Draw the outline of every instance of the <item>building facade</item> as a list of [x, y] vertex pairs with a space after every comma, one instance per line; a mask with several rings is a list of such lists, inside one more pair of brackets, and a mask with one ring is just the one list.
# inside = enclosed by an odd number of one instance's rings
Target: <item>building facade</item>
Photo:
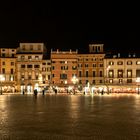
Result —
[[50, 85], [51, 81], [51, 61], [49, 60], [43, 60], [42, 63], [42, 78], [44, 86], [48, 86], [47, 87]]
[[47, 49], [43, 43], [20, 43], [18, 49], [12, 48], [0, 48], [0, 87], [1, 91], [14, 93], [16, 91], [23, 93], [23, 91], [28, 93], [32, 93], [36, 89], [41, 92], [45, 88], [54, 86], [61, 87], [69, 87], [73, 88], [75, 85], [81, 89], [88, 86], [92, 87], [97, 90], [101, 87], [100, 89], [105, 88], [113, 91], [115, 89], [121, 92], [128, 92], [128, 90], [132, 92], [136, 92], [136, 90], [139, 90], [140, 82], [140, 56], [133, 53], [128, 55], [117, 53], [119, 54], [108, 54], [110, 55], [104, 53], [104, 44], [89, 44], [89, 52], [81, 54], [77, 51], [68, 50], [70, 51], [61, 51], [57, 50], [55, 51], [51, 50], [50, 57], [47, 57]]
[[32, 93], [34, 89], [38, 89], [36, 90], [40, 91], [42, 87], [41, 87], [43, 83], [43, 79], [45, 82], [44, 70], [42, 73], [43, 61], [43, 56], [46, 52], [46, 48], [43, 43], [20, 43], [20, 45], [17, 49], [17, 55], [16, 53], [17, 59], [17, 65], [16, 63], [17, 71], [17, 90], [22, 92], [24, 91], [28, 93]]
[[16, 80], [16, 56], [15, 58], [16, 53], [16, 49], [12, 48], [13, 49], [9, 48], [0, 48], [0, 80], [2, 88], [1, 90], [4, 92], [10, 92], [14, 93], [15, 92]]
[[87, 54], [78, 54], [77, 56], [78, 70], [78, 74], [79, 84], [83, 85], [84, 86], [88, 85], [86, 84], [95, 85], [100, 85], [104, 84], [104, 75], [103, 77], [104, 72], [103, 61], [105, 55], [103, 51], [103, 44], [89, 44], [89, 53]]
[[58, 51], [51, 51], [51, 66], [52, 70], [51, 68], [52, 75], [51, 80], [51, 84], [57, 86], [66, 86], [74, 84], [74, 81], [71, 79], [77, 77], [77, 55], [78, 51], [62, 51], [56, 50]]
[[104, 60], [104, 75], [106, 84], [113, 88], [113, 87], [116, 88], [124, 90], [126, 90], [122, 88], [126, 88], [130, 90], [135, 90], [137, 87], [138, 81], [137, 83], [137, 78], [139, 78], [140, 76], [140, 58], [134, 54], [133, 55], [121, 56], [120, 52], [119, 54], [110, 56], [111, 57], [105, 57]]

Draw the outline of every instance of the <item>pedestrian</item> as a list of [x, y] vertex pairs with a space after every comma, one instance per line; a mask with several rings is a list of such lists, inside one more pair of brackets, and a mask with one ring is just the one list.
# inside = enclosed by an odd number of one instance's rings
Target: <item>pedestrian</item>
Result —
[[38, 93], [36, 88], [34, 91], [34, 95], [37, 96], [37, 92]]
[[102, 88], [101, 94], [102, 94], [103, 96], [104, 92]]
[[42, 93], [44, 96], [44, 92], [45, 92], [43, 88]]
[[73, 89], [73, 93], [75, 96], [75, 89]]
[[25, 92], [23, 89], [23, 94], [24, 96]]
[[55, 94], [57, 94], [57, 89], [55, 87], [54, 92], [55, 90]]
[[69, 94], [69, 90], [67, 88], [67, 94]]

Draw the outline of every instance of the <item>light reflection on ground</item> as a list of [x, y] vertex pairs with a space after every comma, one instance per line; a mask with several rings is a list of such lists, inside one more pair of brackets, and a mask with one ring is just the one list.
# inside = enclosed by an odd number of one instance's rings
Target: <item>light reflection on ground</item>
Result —
[[36, 97], [33, 95], [0, 95], [0, 139], [17, 139], [22, 140], [42, 139], [84, 139], [86, 140], [91, 139], [102, 140], [106, 139], [109, 140], [114, 139], [118, 140], [125, 139], [140, 139], [140, 95], [134, 94], [130, 94], [96, 95], [65, 95], [56, 94], [52, 95], [44, 95], [46, 96], [39, 95]]

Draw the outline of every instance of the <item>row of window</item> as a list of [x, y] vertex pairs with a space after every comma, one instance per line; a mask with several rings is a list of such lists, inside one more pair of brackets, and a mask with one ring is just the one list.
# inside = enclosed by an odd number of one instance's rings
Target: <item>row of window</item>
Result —
[[[33, 68], [33, 65], [27, 65], [21, 65], [21, 68], [26, 68], [26, 67], [27, 66], [27, 68], [32, 68]], [[40, 65], [34, 65], [34, 69], [35, 68], [40, 68]]]
[[[5, 74], [5, 70], [6, 72], [5, 68], [2, 68], [2, 74]], [[10, 73], [13, 74], [14, 74], [14, 69], [10, 69]]]
[[[36, 68], [40, 68], [40, 65], [33, 65], [35, 66], [31, 65], [21, 65], [21, 68], [27, 68], [25, 67], [30, 68], [34, 68], [32, 67]], [[47, 67], [43, 67], [42, 70], [43, 71], [47, 71], [45, 70], [50, 71], [51, 71], [51, 67], [45, 68]]]
[[[29, 80], [33, 80], [33, 79], [32, 75], [28, 75], [27, 79]], [[35, 75], [35, 80], [39, 80], [39, 75]], [[42, 75], [42, 80], [46, 80], [46, 75]], [[51, 79], [51, 75], [47, 75], [47, 80], [50, 80]], [[24, 80], [25, 80], [25, 75], [21, 75], [21, 79]]]
[[[3, 52], [7, 51], [5, 50], [7, 49], [2, 49]], [[16, 51], [12, 49], [11, 51], [13, 52]]]
[[[103, 64], [97, 64], [99, 65], [95, 64], [92, 64], [92, 67], [99, 67], [97, 66], [102, 67], [103, 67]], [[83, 65], [82, 64], [78, 64], [78, 67], [82, 67]], [[89, 64], [86, 64], [83, 66], [88, 67], [89, 67]]]
[[[124, 71], [122, 70], [118, 70], [117, 73], [117, 77], [119, 78], [123, 78], [124, 74]], [[114, 70], [109, 70], [108, 73], [108, 77], [110, 78], [114, 78]], [[127, 70], [127, 77], [130, 78], [132, 77], [132, 70]], [[140, 69], [136, 70], [136, 77], [140, 77], [140, 70], [138, 70]]]
[[[35, 58], [35, 60], [39, 60], [39, 56], [28, 56], [28, 60], [33, 60], [31, 59]], [[21, 57], [22, 60], [25, 60], [26, 57], [23, 55]]]
[[[47, 65], [51, 65], [50, 61], [49, 63], [48, 61]], [[46, 65], [46, 63], [42, 63], [42, 65]]]
[[14, 75], [9, 75], [9, 77], [3, 76], [5, 82], [6, 81], [14, 81], [15, 79]]
[[[68, 66], [61, 66], [61, 70], [68, 70]], [[76, 66], [72, 66], [72, 70], [76, 70], [78, 68]], [[82, 64], [78, 64], [78, 67], [82, 67]], [[52, 70], [55, 70], [55, 66], [52, 66]], [[103, 67], [103, 64], [99, 64], [100, 67]], [[88, 64], [85, 64], [85, 67], [88, 67]], [[96, 67], [96, 64], [93, 64], [93, 67]]]
[[78, 59], [78, 61], [103, 61], [103, 58], [93, 58], [89, 59], [85, 58], [80, 58], [82, 59]]
[[[92, 76], [94, 77], [98, 76], [97, 75], [96, 71], [93, 71]], [[103, 71], [99, 71], [99, 77], [103, 77]], [[87, 77], [89, 76], [89, 72], [87, 70], [85, 73], [86, 78]], [[79, 77], [82, 77], [82, 71], [79, 71]]]
[[14, 57], [15, 54], [9, 54], [3, 53], [2, 52], [1, 57]]
[[[110, 61], [109, 61], [108, 65], [114, 65], [115, 63], [116, 62]], [[123, 61], [119, 61], [118, 60], [117, 65], [123, 65]], [[127, 65], [132, 65], [134, 63], [131, 61], [127, 61]], [[140, 61], [136, 61], [136, 65], [140, 65]]]
[[[14, 66], [15, 63], [13, 62], [9, 63], [12, 65], [10, 66]], [[6, 61], [5, 63], [3, 60], [2, 65], [6, 65]]]
[[[60, 79], [67, 79], [67, 74], [60, 74]], [[99, 73], [99, 77], [103, 77], [103, 72], [101, 70]], [[86, 77], [90, 76], [89, 75], [88, 71], [86, 71], [85, 74]], [[93, 71], [93, 75], [91, 76], [96, 77], [96, 73], [97, 72]], [[83, 72], [79, 71], [79, 77], [82, 77], [82, 73]], [[54, 74], [52, 74], [52, 77], [54, 77]], [[75, 74], [72, 74], [72, 78], [73, 76]]]
[[[22, 50], [25, 50], [26, 49], [26, 45], [22, 45]], [[41, 45], [38, 45], [37, 48], [39, 50], [41, 50]], [[35, 46], [31, 45], [30, 46], [30, 50], [33, 50], [33, 47]]]
[[52, 61], [52, 63], [56, 63], [60, 62], [62, 64], [73, 63], [74, 64], [78, 62], [76, 61]]
[[[103, 77], [103, 71], [99, 71], [99, 75], [97, 75], [96, 71], [93, 71], [92, 76], [93, 77], [99, 77], [97, 76], [102, 77]], [[123, 70], [118, 70], [117, 74], [117, 78], [123, 78], [124, 74], [123, 76]], [[111, 70], [108, 72], [108, 76], [106, 77], [113, 78], [114, 78], [114, 72], [115, 71]], [[127, 70], [127, 78], [132, 78], [132, 70]], [[67, 74], [60, 74], [60, 79], [67, 79]], [[136, 77], [140, 77], [140, 70], [136, 70]], [[83, 76], [82, 71], [79, 71], [79, 75], [77, 76], [82, 77]], [[89, 72], [87, 71], [86, 71], [84, 76], [87, 77], [89, 76]], [[53, 76], [54, 78], [54, 74], [52, 74]]]
[[[68, 66], [61, 66], [61, 70], [68, 70]], [[72, 70], [76, 70], [78, 68], [76, 66], [72, 66]], [[56, 67], [52, 66], [52, 70], [55, 70], [55, 68]]]
[[[89, 80], [87, 80], [83, 81], [83, 83], [89, 84], [87, 83], [89, 83]], [[60, 80], [61, 84], [66, 84], [66, 82], [65, 81], [61, 81]], [[94, 79], [91, 84], [96, 84], [96, 81]], [[83, 80], [79, 80], [79, 82], [77, 83], [82, 84], [82, 81]], [[99, 80], [99, 83], [103, 83], [103, 80]], [[53, 84], [56, 82], [52, 81]], [[62, 78], [61, 77], [61, 79], [62, 79]]]
[[[109, 79], [108, 83], [109, 81], [110, 85], [112, 83], [113, 84], [114, 83], [114, 79]], [[118, 82], [118, 83], [122, 84], [123, 83], [123, 79], [119, 79]], [[132, 83], [132, 79], [127, 79], [127, 83]], [[115, 80], [115, 82], [116, 82], [116, 81]]]
[[[88, 84], [89, 82], [89, 80], [84, 80], [86, 81], [79, 80], [79, 82], [77, 83], [81, 84], [85, 83]], [[109, 79], [109, 83], [112, 84], [114, 83], [114, 80], [113, 79]], [[120, 84], [124, 83], [123, 82], [123, 79], [119, 79], [118, 82]], [[127, 83], [132, 83], [132, 79], [127, 79]], [[92, 83], [89, 84], [96, 84], [96, 80], [93, 80]], [[99, 80], [99, 83], [103, 83], [103, 80]], [[61, 81], [62, 84], [65, 84], [65, 81]], [[60, 78], [63, 79], [67, 79], [65, 78]], [[54, 84], [54, 81], [53, 82]], [[116, 84], [116, 81], [115, 82]]]

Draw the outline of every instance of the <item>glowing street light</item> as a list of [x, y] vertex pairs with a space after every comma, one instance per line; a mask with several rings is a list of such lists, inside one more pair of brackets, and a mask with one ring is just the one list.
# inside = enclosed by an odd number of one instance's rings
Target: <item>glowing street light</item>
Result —
[[72, 81], [74, 85], [78, 82], [78, 78], [74, 75], [72, 78]]
[[107, 92], [109, 95], [109, 89], [108, 85], [109, 81], [108, 82], [109, 74], [109, 70], [111, 66], [107, 66], [106, 71], [106, 82]]
[[108, 72], [109, 72], [110, 67], [109, 65], [106, 69], [106, 79], [107, 77], [106, 82], [109, 81], [107, 80], [109, 76]]
[[75, 93], [75, 85], [78, 81], [78, 79], [75, 75], [72, 77], [72, 81], [74, 85], [74, 95]]
[[140, 83], [140, 77], [137, 77], [136, 82], [138, 86], [138, 95], [140, 93], [139, 89]]
[[2, 94], [2, 81], [4, 81], [5, 80], [4, 75], [0, 74], [0, 84], [1, 96]]

